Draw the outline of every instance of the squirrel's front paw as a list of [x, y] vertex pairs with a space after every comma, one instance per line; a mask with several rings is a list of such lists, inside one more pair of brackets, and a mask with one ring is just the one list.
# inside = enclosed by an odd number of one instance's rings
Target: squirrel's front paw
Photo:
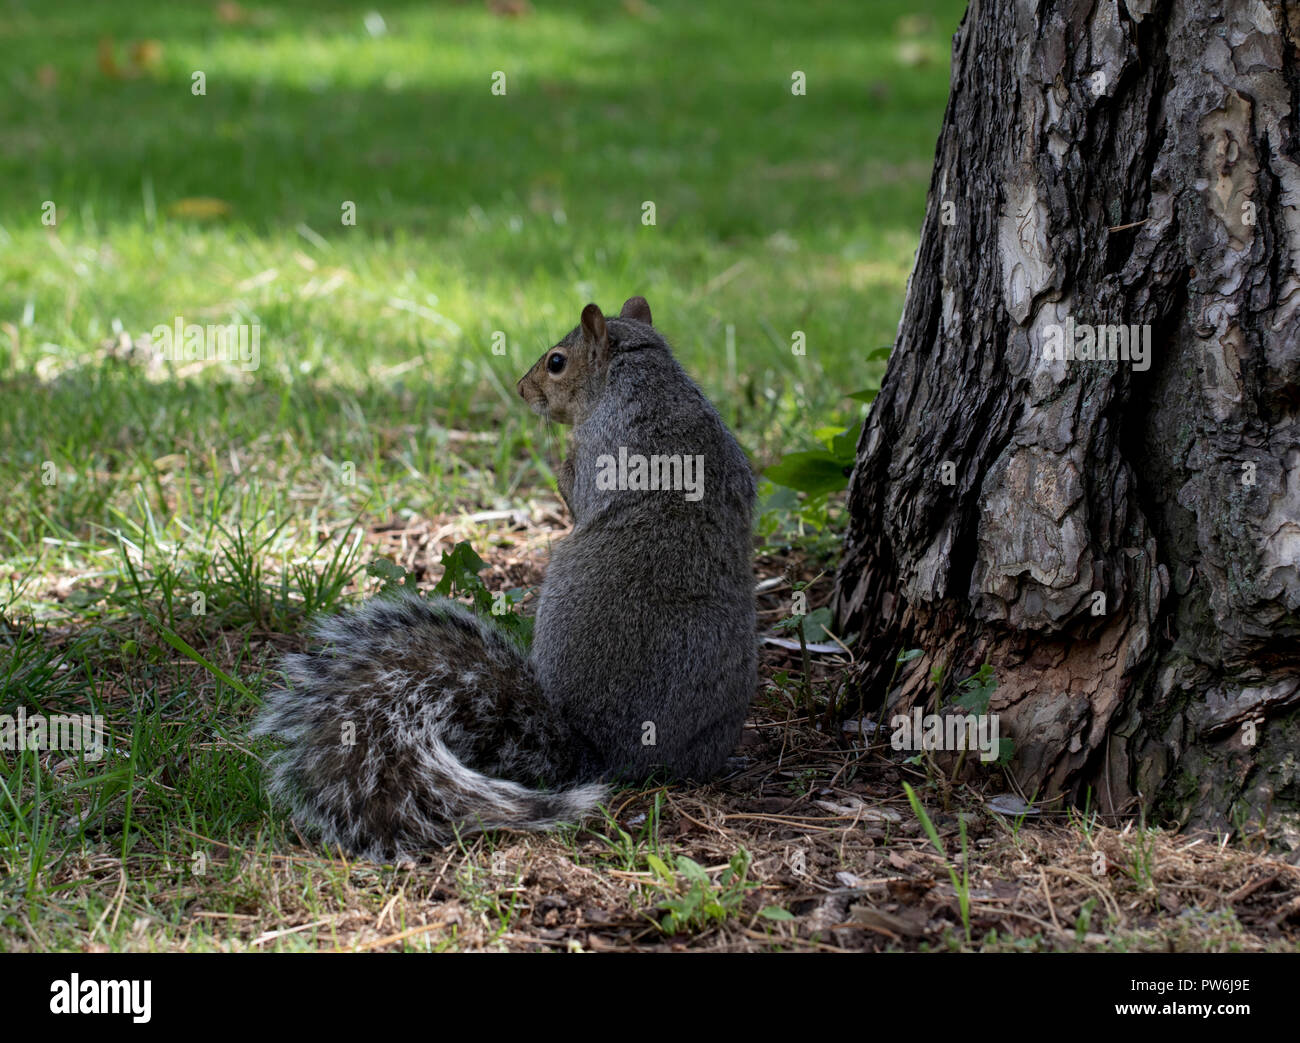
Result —
[[573, 489], [575, 478], [575, 469], [572, 456], [565, 458], [557, 470], [556, 475], [558, 490], [571, 514], [574, 514], [572, 501]]

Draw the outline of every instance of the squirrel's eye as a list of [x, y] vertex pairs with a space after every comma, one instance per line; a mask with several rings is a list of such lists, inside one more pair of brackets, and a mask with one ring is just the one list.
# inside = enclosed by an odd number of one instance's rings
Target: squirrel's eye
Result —
[[566, 357], [562, 354], [557, 352], [550, 355], [547, 361], [547, 368], [550, 373], [557, 374], [563, 370], [566, 364]]

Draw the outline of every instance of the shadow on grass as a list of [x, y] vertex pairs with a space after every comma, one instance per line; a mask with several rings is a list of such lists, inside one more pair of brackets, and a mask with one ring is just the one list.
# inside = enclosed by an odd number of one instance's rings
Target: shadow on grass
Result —
[[[911, 4], [838, 5], [798, 14], [785, 3], [756, 4], [741, 22], [669, 3], [653, 22], [593, 3], [548, 4], [534, 16], [510, 21], [464, 5], [384, 4], [395, 35], [371, 41], [360, 26], [370, 4], [280, 4], [257, 9], [246, 22], [222, 25], [208, 5], [173, 5], [142, 18], [129, 4], [69, 16], [70, 6], [57, 0], [40, 6], [41, 21], [18, 18], [0, 45], [16, 87], [0, 110], [11, 146], [4, 151], [0, 223], [20, 227], [39, 220], [41, 202], [53, 199], [70, 222], [103, 231], [151, 218], [182, 198], [215, 197], [230, 205], [228, 220], [256, 235], [304, 223], [321, 232], [340, 231], [342, 202], [356, 202], [359, 223], [372, 235], [447, 236], [472, 207], [550, 218], [561, 209], [580, 235], [600, 237], [611, 223], [639, 226], [642, 201], [656, 201], [660, 227], [707, 240], [765, 237], [778, 228], [800, 240], [866, 224], [914, 232], [919, 221], [918, 190], [890, 175], [895, 166], [929, 154], [948, 88], [942, 68], [892, 70], [890, 83], [868, 63], [887, 60], [895, 43], [892, 24]], [[98, 41], [109, 36], [123, 65], [130, 40], [158, 39], [161, 55], [134, 79], [111, 79], [95, 67]], [[538, 248], [499, 259], [521, 275], [554, 259]], [[791, 95], [791, 68], [807, 72], [808, 96]], [[192, 68], [207, 64], [205, 96], [191, 94]], [[947, 1], [937, 22], [952, 30], [961, 5]], [[491, 76], [506, 73], [507, 95], [492, 94]], [[861, 69], [844, 64], [860, 54]]]

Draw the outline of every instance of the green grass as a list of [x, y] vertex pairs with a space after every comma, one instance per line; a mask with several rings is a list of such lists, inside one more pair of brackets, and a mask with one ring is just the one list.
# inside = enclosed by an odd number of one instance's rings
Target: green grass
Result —
[[[297, 0], [235, 7], [232, 22], [213, 4], [0, 0], [0, 562], [0, 711], [94, 712], [108, 719], [111, 754], [98, 763], [0, 751], [0, 947], [216, 947], [275, 881], [278, 854], [296, 843], [290, 826], [269, 812], [242, 729], [273, 674], [282, 636], [355, 592], [361, 533], [380, 522], [517, 506], [550, 484], [556, 446], [514, 394], [514, 381], [593, 299], [612, 310], [634, 292], [648, 297], [659, 325], [761, 467], [861, 413], [845, 394], [879, 383], [884, 364], [865, 355], [894, 337], [948, 87], [948, 41], [962, 14], [961, 0], [745, 4], [542, 2], [526, 17], [501, 18], [480, 2], [359, 4]], [[117, 349], [180, 315], [189, 323], [257, 323], [261, 366], [142, 364]], [[309, 918], [332, 905], [331, 862], [322, 861], [287, 908]], [[274, 947], [314, 945], [325, 929], [273, 940]], [[220, 213], [202, 217], [183, 200], [220, 199]], [[793, 71], [807, 74], [807, 96], [791, 95]], [[384, 33], [366, 30], [370, 9], [382, 11]], [[791, 354], [794, 331], [806, 334], [807, 356]], [[643, 202], [654, 201], [658, 223], [642, 224]], [[495, 71], [506, 73], [506, 95], [490, 92]], [[206, 95], [191, 93], [193, 72], [206, 76]], [[346, 201], [356, 203], [356, 225], [341, 222]], [[102, 47], [123, 75], [105, 72]], [[141, 40], [152, 57], [132, 63]]]
[[[844, 394], [879, 381], [884, 362], [864, 363], [865, 352], [892, 339], [918, 230], [935, 135], [946, 95], [946, 43], [961, 6], [946, 2], [922, 40], [934, 60], [918, 68], [902, 64], [895, 24], [915, 3], [785, 5], [751, 4], [742, 34], [726, 5], [659, 4], [652, 20], [601, 3], [545, 5], [529, 18], [498, 19], [476, 4], [400, 5], [385, 12], [387, 35], [367, 36], [362, 5], [269, 5], [253, 24], [224, 25], [208, 5], [7, 4], [0, 35], [10, 89], [0, 93], [0, 118], [9, 144], [0, 160], [0, 434], [7, 448], [0, 545], [10, 561], [53, 539], [65, 557], [87, 562], [89, 529], [145, 522], [144, 499], [164, 517], [232, 474], [270, 476], [280, 495], [299, 480], [314, 494], [291, 512], [436, 511], [471, 500], [491, 506], [546, 475], [537, 427], [512, 393], [515, 378], [571, 325], [588, 298], [614, 309], [633, 292], [649, 297], [660, 325], [760, 463], [813, 442], [812, 430], [857, 414]], [[198, 324], [240, 322], [260, 325], [261, 367], [250, 375], [219, 366], [142, 382], [136, 369], [106, 363], [102, 346], [116, 326], [135, 337], [179, 316]], [[158, 62], [132, 79], [110, 80], [97, 67], [97, 40], [111, 37], [122, 66], [132, 40], [159, 40]], [[206, 220], [169, 216], [175, 203], [195, 196], [227, 201], [230, 215]], [[490, 447], [448, 445], [448, 429], [500, 434]], [[808, 96], [790, 95], [792, 69], [807, 72]], [[492, 71], [507, 72], [507, 96], [490, 94]], [[641, 225], [642, 201], [655, 201], [658, 224]], [[204, 71], [208, 94], [192, 96], [190, 73]], [[807, 356], [790, 353], [793, 331], [807, 334]], [[356, 202], [357, 225], [341, 225], [342, 202]], [[341, 462], [354, 462], [356, 485], [339, 485]], [[56, 204], [57, 228], [40, 223], [45, 200]], [[57, 489], [39, 483], [46, 461], [58, 472]], [[491, 354], [493, 331], [506, 334], [507, 355]]]

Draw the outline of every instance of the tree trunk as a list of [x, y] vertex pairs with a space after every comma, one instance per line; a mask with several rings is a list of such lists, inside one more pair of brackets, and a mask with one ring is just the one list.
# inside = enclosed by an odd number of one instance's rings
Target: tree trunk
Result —
[[[920, 647], [927, 653], [903, 669], [886, 705], [903, 712], [931, 697], [930, 667], [947, 663], [949, 677], [988, 660], [1000, 682], [990, 707], [1016, 745], [1010, 770], [1025, 791], [1122, 813], [1142, 805], [1162, 821], [1300, 834], [1300, 170], [1297, 147], [1300, 5], [1270, 0], [974, 0], [954, 40], [951, 96], [939, 142], [922, 235], [886, 380], [864, 428], [849, 491], [850, 527], [835, 592], [835, 618], [858, 652], [851, 684], [870, 701], [882, 698], [900, 648]], [[1148, 369], [1130, 338], [1127, 362], [1116, 332], [1083, 329], [1121, 325], [1150, 332]]]

